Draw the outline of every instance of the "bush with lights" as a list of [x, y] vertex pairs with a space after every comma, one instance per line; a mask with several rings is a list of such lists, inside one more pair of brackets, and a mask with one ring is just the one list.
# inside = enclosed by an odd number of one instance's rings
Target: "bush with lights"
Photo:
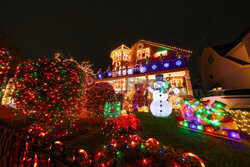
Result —
[[90, 117], [91, 117], [97, 120], [103, 120], [104, 118], [104, 105], [107, 103], [111, 103], [116, 101], [115, 90], [114, 92], [113, 86], [108, 83], [105, 82], [101, 83], [97, 83], [87, 90], [86, 93], [85, 97], [87, 100], [85, 106]]
[[134, 95], [132, 101], [134, 109], [134, 111], [138, 111], [138, 108], [146, 105], [146, 97], [142, 91], [138, 90], [134, 93]]
[[178, 105], [180, 109], [180, 114], [176, 115], [176, 119], [178, 123], [178, 125], [183, 127], [188, 128], [191, 130], [202, 132], [213, 135], [233, 140], [240, 140], [240, 136], [238, 130], [237, 124], [235, 122], [232, 118], [232, 116], [229, 112], [225, 110], [226, 104], [216, 101], [210, 106], [210, 101], [201, 101], [197, 100], [194, 98], [187, 98], [189, 99], [185, 99], [180, 103]]
[[60, 137], [65, 136], [70, 128], [74, 126], [74, 121], [81, 112], [84, 102], [83, 98], [84, 72], [79, 64], [71, 59], [64, 59], [56, 56], [54, 59], [45, 59], [31, 60], [21, 63], [17, 68], [15, 78], [15, 89], [14, 98], [16, 106], [16, 111], [24, 114], [29, 122], [33, 124], [29, 127], [34, 131], [38, 131], [52, 137]]
[[121, 135], [119, 139], [112, 139], [111, 141], [107, 141], [104, 145], [100, 146], [97, 150], [94, 157], [95, 163], [98, 166], [157, 166], [174, 166], [179, 167], [183, 166], [188, 167], [205, 166], [201, 159], [195, 155], [191, 153], [186, 153], [184, 154], [180, 152], [176, 152], [171, 146], [167, 146], [163, 145], [155, 139], [151, 138], [145, 141], [136, 135], [130, 135], [126, 137]]
[[136, 115], [122, 115], [118, 117], [120, 118], [114, 119], [109, 119], [105, 120], [104, 125], [102, 128], [102, 132], [107, 136], [111, 136], [115, 138], [118, 136], [122, 135], [126, 136], [127, 135], [135, 134], [139, 135], [140, 134], [142, 130], [142, 126], [140, 121], [137, 117], [136, 119]]

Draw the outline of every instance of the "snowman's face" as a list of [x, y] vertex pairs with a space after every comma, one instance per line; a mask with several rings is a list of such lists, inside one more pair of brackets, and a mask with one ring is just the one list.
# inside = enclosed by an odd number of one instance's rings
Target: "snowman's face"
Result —
[[155, 81], [154, 86], [155, 89], [162, 89], [160, 88], [164, 87], [164, 82], [162, 81]]

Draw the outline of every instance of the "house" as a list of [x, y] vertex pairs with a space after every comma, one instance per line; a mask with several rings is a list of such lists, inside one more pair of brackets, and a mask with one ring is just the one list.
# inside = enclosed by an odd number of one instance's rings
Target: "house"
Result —
[[250, 33], [249, 29], [242, 34], [234, 41], [230, 43], [216, 46], [212, 46], [204, 49], [203, 50], [200, 60], [200, 74], [205, 94], [212, 89], [220, 87], [223, 89], [250, 89]]
[[[108, 82], [112, 84], [116, 92], [128, 94], [128, 93], [133, 94], [137, 90], [141, 90], [150, 99], [152, 98], [150, 94], [147, 93], [147, 87], [149, 86], [153, 88], [154, 83], [156, 74], [163, 74], [163, 78], [173, 87], [177, 87], [180, 91], [180, 96], [193, 95], [192, 87], [190, 77], [189, 70], [187, 64], [190, 57], [192, 53], [192, 51], [185, 49], [178, 48], [178, 47], [161, 44], [145, 40], [140, 40], [131, 47], [129, 47], [123, 44], [112, 51], [110, 56], [112, 60], [112, 69], [108, 69], [103, 72], [99, 71], [97, 74], [97, 82]], [[175, 101], [173, 99], [172, 103], [175, 105]]]

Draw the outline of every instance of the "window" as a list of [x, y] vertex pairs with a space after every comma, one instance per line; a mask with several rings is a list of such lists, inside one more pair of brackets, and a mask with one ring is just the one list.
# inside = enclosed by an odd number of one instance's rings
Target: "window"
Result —
[[150, 57], [150, 49], [148, 48], [143, 49], [137, 50], [137, 59], [145, 59], [146, 57]]
[[214, 61], [213, 58], [213, 55], [211, 55], [208, 57], [208, 62], [210, 66]]
[[129, 54], [128, 53], [124, 53], [123, 56], [124, 61], [125, 60], [129, 60]]

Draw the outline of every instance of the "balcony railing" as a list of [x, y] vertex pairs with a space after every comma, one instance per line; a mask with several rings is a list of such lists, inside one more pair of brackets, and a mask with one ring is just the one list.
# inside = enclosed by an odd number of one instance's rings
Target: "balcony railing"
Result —
[[179, 58], [177, 59], [172, 59], [167, 61], [156, 63], [139, 66], [134, 66], [136, 67], [130, 68], [121, 69], [114, 71], [110, 71], [98, 73], [97, 74], [98, 79], [110, 78], [114, 77], [125, 76], [136, 74], [141, 74], [149, 72], [155, 72], [163, 70], [174, 69], [185, 67], [187, 66], [186, 59], [187, 58]]

